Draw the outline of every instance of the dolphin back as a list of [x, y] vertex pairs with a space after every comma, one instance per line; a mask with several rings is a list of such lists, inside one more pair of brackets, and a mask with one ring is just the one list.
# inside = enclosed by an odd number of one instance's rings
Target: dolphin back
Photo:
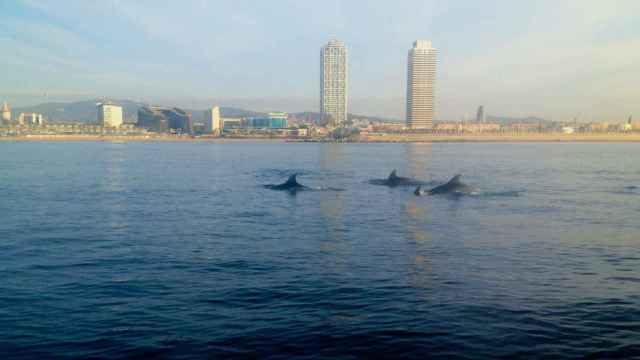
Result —
[[449, 193], [462, 186], [464, 186], [460, 180], [461, 175], [458, 174], [451, 178], [448, 182], [444, 184], [431, 189], [428, 193], [431, 195], [446, 193]]
[[266, 188], [274, 190], [291, 190], [305, 187], [303, 186], [297, 182], [297, 174], [292, 174], [284, 183], [278, 184], [265, 185]]

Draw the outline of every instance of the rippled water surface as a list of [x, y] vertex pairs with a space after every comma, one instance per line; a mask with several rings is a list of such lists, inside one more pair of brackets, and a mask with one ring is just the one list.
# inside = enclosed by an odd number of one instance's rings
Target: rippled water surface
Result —
[[[0, 148], [0, 359], [133, 358], [447, 358], [639, 358], [640, 354], [640, 144], [286, 144], [241, 142], [221, 143], [1, 143]], [[480, 188], [477, 196], [415, 197], [412, 188], [370, 185], [369, 180], [386, 177], [394, 167], [399, 175], [415, 177], [435, 186], [459, 172], [465, 182]], [[290, 173], [299, 171], [298, 181], [319, 190], [290, 193], [265, 189], [262, 185], [283, 182]]]

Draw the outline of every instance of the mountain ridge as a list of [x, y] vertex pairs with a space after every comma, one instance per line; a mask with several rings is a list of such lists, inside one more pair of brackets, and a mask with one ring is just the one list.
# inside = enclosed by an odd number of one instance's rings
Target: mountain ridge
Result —
[[[13, 109], [15, 114], [22, 112], [34, 112], [43, 114], [48, 121], [53, 122], [73, 122], [90, 123], [97, 122], [97, 105], [105, 100], [93, 99], [87, 100], [67, 102], [49, 102], [31, 106], [26, 106]], [[110, 101], [111, 103], [123, 107], [123, 111], [124, 121], [128, 123], [135, 123], [137, 120], [137, 110], [144, 106], [158, 105], [156, 104], [150, 104], [124, 99]], [[240, 117], [263, 116], [268, 113], [234, 107], [220, 106], [221, 117]], [[307, 111], [302, 112], [292, 112], [291, 115], [301, 118], [308, 118], [314, 122], [317, 122], [320, 116], [319, 112]], [[194, 122], [200, 122], [204, 121], [204, 113], [205, 109], [191, 109], [178, 107], [192, 114], [192, 118]], [[348, 114], [348, 119], [361, 118], [365, 118], [381, 122], [391, 122], [392, 120], [382, 117], [353, 114]], [[167, 106], [163, 104], [157, 106]]]
[[[49, 102], [31, 106], [24, 106], [13, 109], [15, 118], [20, 112], [34, 112], [43, 114], [49, 122], [69, 122], [92, 123], [97, 122], [97, 104], [104, 101], [99, 99], [64, 102]], [[110, 101], [115, 104], [123, 107], [124, 121], [128, 123], [136, 123], [138, 108], [151, 105], [143, 102], [122, 99]], [[535, 116], [521, 117], [498, 116], [488, 115], [486, 119], [490, 122], [496, 122], [505, 125], [516, 123], [536, 123], [547, 122], [548, 120]], [[236, 117], [265, 116], [266, 112], [249, 110], [237, 107], [220, 106], [221, 117]], [[399, 121], [384, 117], [348, 113], [348, 119], [365, 118], [375, 122], [390, 123], [398, 123]], [[319, 121], [320, 113], [312, 111], [290, 112], [290, 114], [298, 118], [307, 119], [315, 123]], [[193, 122], [204, 122], [204, 109], [192, 109], [179, 107], [192, 114]], [[164, 104], [157, 104], [161, 106], [167, 106]]]
[[[69, 102], [51, 102], [30, 106], [21, 107], [13, 109], [14, 114], [18, 114], [22, 112], [34, 112], [43, 114], [48, 121], [53, 122], [73, 122], [90, 123], [97, 122], [97, 105], [103, 101], [97, 99], [88, 100]], [[128, 100], [115, 100], [110, 102], [123, 108], [124, 122], [132, 123], [136, 123], [138, 109], [144, 106], [151, 106], [149, 104]], [[264, 115], [264, 113], [233, 107], [227, 107], [223, 106], [220, 108], [222, 117], [234, 117], [257, 116]], [[193, 122], [200, 122], [204, 120], [204, 109], [190, 109], [179, 107], [192, 114]]]

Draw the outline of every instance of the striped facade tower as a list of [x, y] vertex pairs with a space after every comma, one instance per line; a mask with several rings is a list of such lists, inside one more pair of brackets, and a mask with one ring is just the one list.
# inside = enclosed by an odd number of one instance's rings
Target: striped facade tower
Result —
[[348, 83], [347, 72], [348, 68], [347, 55], [347, 50], [343, 42], [335, 40], [331, 40], [321, 49], [320, 66], [320, 106], [321, 120], [328, 121], [330, 126], [338, 127], [343, 126], [347, 120], [347, 87]]
[[437, 50], [432, 47], [431, 41], [423, 40], [418, 40], [413, 43], [413, 48], [409, 50], [408, 56], [406, 114], [407, 120], [407, 126], [412, 129], [431, 129], [433, 126], [434, 112], [434, 94], [436, 67], [436, 60]]

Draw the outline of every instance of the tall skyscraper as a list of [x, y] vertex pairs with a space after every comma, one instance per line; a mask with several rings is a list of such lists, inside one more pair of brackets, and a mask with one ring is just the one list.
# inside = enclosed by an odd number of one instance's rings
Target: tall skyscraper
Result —
[[205, 133], [209, 134], [214, 133], [218, 133], [222, 130], [222, 126], [220, 116], [220, 110], [218, 106], [212, 108], [205, 111], [204, 121], [205, 123]]
[[108, 103], [102, 103], [98, 105], [98, 123], [104, 127], [120, 127], [123, 123], [123, 111], [122, 107]]
[[407, 101], [406, 108], [407, 124], [409, 128], [416, 129], [429, 129], [433, 127], [434, 111], [434, 93], [436, 66], [436, 60], [437, 50], [432, 47], [431, 41], [425, 40], [416, 40], [413, 44], [413, 48], [409, 50], [408, 55], [407, 84]]
[[336, 40], [331, 40], [321, 49], [320, 64], [320, 105], [321, 121], [329, 121], [331, 126], [339, 126], [344, 125], [347, 120], [347, 87], [348, 83], [347, 74], [348, 63], [347, 58], [347, 51], [343, 42]]
[[4, 103], [1, 110], [1, 118], [2, 122], [7, 123], [11, 122], [11, 112], [9, 107], [7, 103], [5, 101]]
[[484, 107], [481, 104], [478, 108], [477, 112], [476, 121], [478, 123], [484, 123], [485, 121]]

